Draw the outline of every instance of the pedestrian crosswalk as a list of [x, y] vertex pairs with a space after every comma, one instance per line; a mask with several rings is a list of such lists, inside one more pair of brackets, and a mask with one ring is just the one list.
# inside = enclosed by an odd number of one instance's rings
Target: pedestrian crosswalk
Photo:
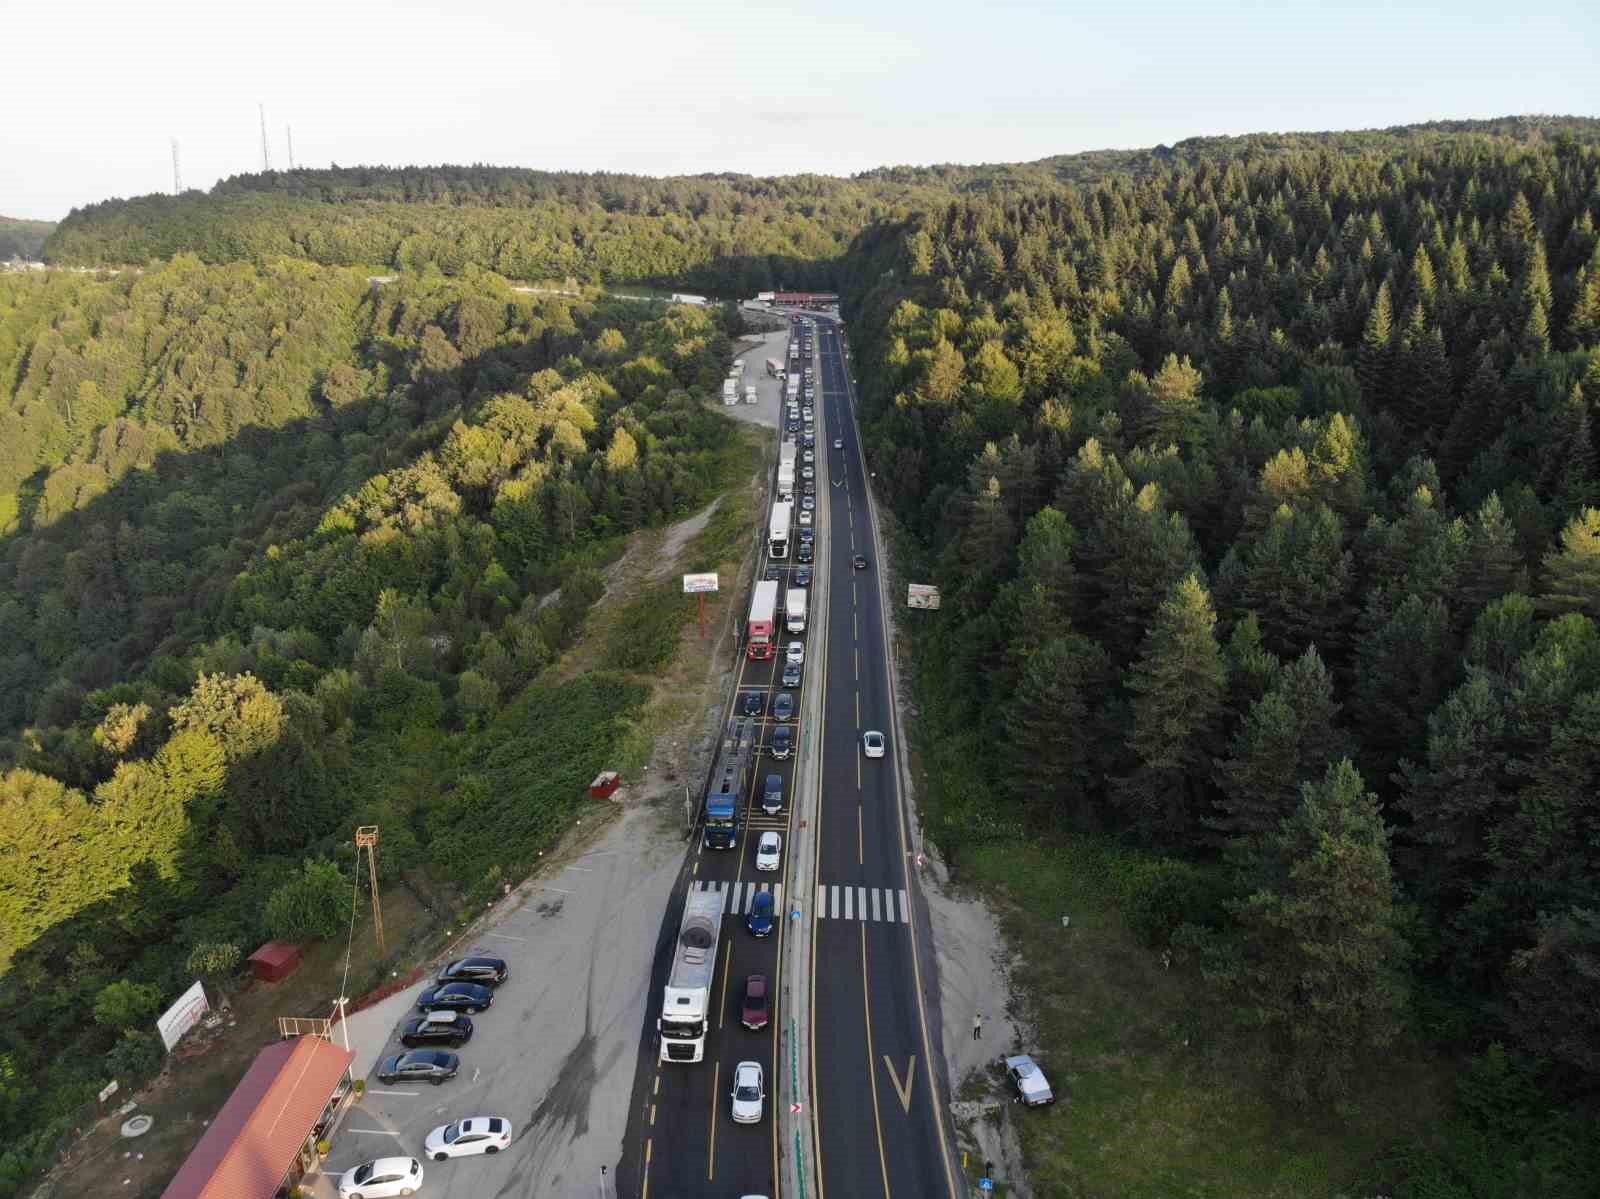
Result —
[[909, 923], [907, 892], [901, 889], [832, 885], [818, 885], [817, 890], [816, 918], [855, 920], [897, 923]]
[[775, 908], [782, 909], [782, 883], [761, 883], [750, 881], [733, 882], [707, 881], [697, 881], [692, 884], [692, 890], [700, 892], [721, 892], [723, 896], [723, 914], [748, 915], [757, 893], [769, 892], [773, 894]]

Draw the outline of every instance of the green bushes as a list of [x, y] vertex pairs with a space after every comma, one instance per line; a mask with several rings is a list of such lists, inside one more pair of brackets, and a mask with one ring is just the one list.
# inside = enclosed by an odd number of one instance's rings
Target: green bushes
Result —
[[304, 861], [301, 875], [273, 891], [266, 907], [266, 923], [273, 937], [288, 941], [329, 938], [347, 926], [352, 894], [351, 883], [334, 863], [321, 859]]
[[683, 625], [692, 611], [692, 598], [684, 595], [678, 582], [674, 581], [646, 589], [644, 593], [622, 605], [614, 615], [615, 622], [607, 639], [604, 660], [608, 668], [627, 671], [658, 672], [670, 662], [676, 651]]

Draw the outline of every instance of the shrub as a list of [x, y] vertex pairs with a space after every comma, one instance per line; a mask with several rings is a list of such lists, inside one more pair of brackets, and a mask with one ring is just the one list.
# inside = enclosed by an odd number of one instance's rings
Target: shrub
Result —
[[351, 887], [336, 864], [323, 859], [305, 860], [300, 876], [274, 890], [267, 902], [265, 916], [269, 932], [275, 938], [294, 941], [330, 937], [344, 927], [349, 918]]
[[1152, 948], [1162, 948], [1170, 944], [1175, 929], [1184, 924], [1218, 927], [1226, 920], [1222, 904], [1228, 893], [1226, 882], [1213, 872], [1179, 860], [1163, 860], [1146, 866], [1133, 883], [1125, 914], [1128, 925], [1140, 942]]
[[124, 978], [106, 985], [95, 997], [93, 1008], [95, 1022], [105, 1026], [125, 1029], [143, 1022], [158, 1010], [161, 998], [160, 990], [152, 985], [135, 983]]

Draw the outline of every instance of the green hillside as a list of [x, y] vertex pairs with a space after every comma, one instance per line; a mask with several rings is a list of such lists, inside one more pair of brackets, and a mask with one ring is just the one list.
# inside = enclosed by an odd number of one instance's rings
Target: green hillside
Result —
[[46, 242], [56, 228], [56, 223], [0, 216], [0, 263], [12, 259], [37, 260], [41, 258]]

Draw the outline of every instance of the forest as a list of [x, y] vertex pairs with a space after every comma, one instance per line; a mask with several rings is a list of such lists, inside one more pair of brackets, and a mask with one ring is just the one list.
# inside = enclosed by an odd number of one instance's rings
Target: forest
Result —
[[47, 239], [56, 227], [54, 222], [38, 221], [0, 216], [0, 263], [13, 259], [40, 260]]
[[[906, 630], [913, 642], [927, 831], [957, 865], [971, 847], [1093, 840], [1146, 855], [1127, 921], [1190, 982], [1198, 1014], [1264, 1063], [1288, 1112], [1338, 1114], [1395, 1052], [1452, 1061], [1460, 1086], [1444, 1126], [1397, 1141], [1369, 1177], [1403, 1199], [1581, 1196], [1600, 1167], [1600, 466], [1600, 122], [1511, 117], [1345, 134], [1258, 135], [987, 167], [886, 168], [851, 179], [640, 178], [455, 167], [280, 172], [75, 210], [45, 247], [52, 262], [138, 270], [0, 275], [0, 845], [0, 1120], [0, 1197], [14, 1193], [49, 1158], [60, 1130], [109, 1077], [137, 1080], [160, 1063], [149, 1016], [191, 978], [224, 976], [266, 934], [316, 935], [351, 822], [383, 822], [390, 870], [418, 869], [472, 898], [515, 876], [562, 825], [582, 777], [632, 740], [643, 687], [624, 673], [555, 681], [548, 670], [602, 589], [596, 567], [621, 534], [689, 512], [727, 484], [727, 425], [703, 400], [721, 379], [731, 332], [724, 310], [627, 304], [588, 285], [671, 283], [730, 297], [774, 285], [837, 285], [844, 293], [868, 455], [896, 524], [897, 570], [942, 589], [943, 608]], [[582, 298], [529, 295], [507, 281], [573, 278]]]
[[521, 874], [563, 828], [593, 773], [635, 750], [632, 720], [648, 689], [622, 674], [542, 680], [603, 588], [596, 566], [622, 533], [692, 512], [726, 485], [727, 423], [700, 401], [723, 376], [729, 345], [720, 310], [525, 295], [481, 271], [451, 280], [433, 272], [373, 287], [360, 272], [297, 261], [212, 266], [183, 255], [136, 274], [0, 274], [4, 531], [0, 535], [0, 763], [0, 999], [11, 1014], [0, 1040], [0, 1194], [15, 1194], [108, 1077], [135, 1086], [162, 1062], [151, 1019], [196, 976], [226, 979], [266, 936], [325, 937], [347, 901], [350, 821], [383, 826], [386, 878], [418, 869], [472, 902]]
[[846, 300], [861, 377], [868, 455], [906, 532], [910, 577], [941, 587], [943, 609], [916, 633], [933, 836], [957, 857], [970, 845], [1078, 833], [1114, 838], [1162, 856], [1131, 913], [1146, 943], [1192, 974], [1219, 1022], [1268, 1061], [1288, 1102], [1337, 1105], [1387, 1051], [1405, 1042], [1473, 1062], [1458, 1116], [1442, 1138], [1397, 1148], [1388, 1179], [1409, 1195], [1583, 1195], [1600, 1167], [1595, 1109], [1600, 1083], [1600, 521], [1595, 408], [1600, 395], [1600, 151], [1571, 141], [1554, 146], [1446, 144], [1409, 158], [1308, 153], [1105, 180], [1091, 189], [951, 202], [865, 231], [847, 262]]

